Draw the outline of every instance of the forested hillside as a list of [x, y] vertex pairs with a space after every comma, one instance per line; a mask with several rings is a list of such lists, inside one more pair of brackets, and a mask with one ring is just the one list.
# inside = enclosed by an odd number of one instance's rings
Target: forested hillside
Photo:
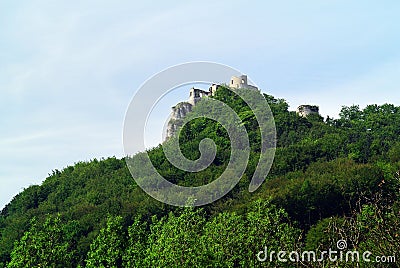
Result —
[[[315, 114], [304, 118], [289, 110], [287, 101], [264, 94], [274, 115], [277, 132], [277, 147], [274, 162], [266, 181], [255, 193], [248, 193], [248, 186], [258, 161], [260, 149], [260, 133], [254, 115], [250, 109], [236, 94], [221, 86], [214, 97], [229, 105], [241, 118], [248, 133], [251, 147], [250, 159], [245, 173], [238, 185], [221, 200], [199, 208], [177, 208], [160, 203], [143, 192], [135, 183], [123, 159], [110, 158], [77, 163], [62, 170], [54, 170], [40, 186], [30, 186], [18, 195], [0, 212], [0, 267], [255, 267], [272, 267], [317, 266], [326, 267], [327, 263], [259, 262], [256, 254], [266, 248], [276, 251], [283, 250], [294, 251], [337, 249], [337, 240], [345, 240], [349, 250], [371, 251], [374, 256], [392, 255], [400, 251], [400, 201], [400, 108], [390, 104], [370, 105], [363, 109], [356, 106], [342, 107], [339, 119], [323, 118]], [[212, 165], [197, 174], [178, 170], [166, 160], [161, 146], [151, 149], [149, 154], [154, 165], [165, 178], [180, 185], [191, 186], [203, 185], [215, 179], [223, 172], [230, 157], [230, 141], [224, 128], [213, 120], [197, 118], [184, 126], [179, 137], [182, 152], [188, 159], [197, 159], [200, 154], [198, 147], [200, 141], [207, 137], [215, 141], [218, 151]], [[362, 263], [363, 267], [379, 267], [379, 263]], [[195, 106], [193, 113], [202, 109], [202, 100]], [[339, 267], [354, 267], [354, 263], [343, 263]]]

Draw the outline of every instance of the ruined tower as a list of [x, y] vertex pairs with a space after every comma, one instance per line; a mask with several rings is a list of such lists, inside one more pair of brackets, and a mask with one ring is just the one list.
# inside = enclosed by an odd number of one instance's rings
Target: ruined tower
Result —
[[254, 89], [258, 89], [257, 87], [248, 84], [247, 75], [242, 75], [240, 76], [232, 76], [229, 85], [229, 87], [234, 88], [243, 88]]
[[296, 112], [299, 116], [304, 117], [306, 117], [310, 115], [311, 114], [319, 114], [319, 106], [313, 105], [301, 105], [297, 108]]

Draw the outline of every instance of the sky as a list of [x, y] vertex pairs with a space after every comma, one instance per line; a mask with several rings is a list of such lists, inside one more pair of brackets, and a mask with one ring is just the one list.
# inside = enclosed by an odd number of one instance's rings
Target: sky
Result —
[[[337, 118], [342, 105], [359, 105], [391, 103], [400, 106], [400, 1], [320, 1], [202, 1], [63, 1], [38, 0], [34, 1], [0, 1], [0, 209], [27, 186], [40, 183], [55, 169], [62, 169], [77, 162], [114, 156], [123, 157], [122, 132], [125, 112], [136, 90], [151, 76], [170, 66], [190, 61], [208, 61], [226, 64], [248, 75], [265, 93], [287, 100], [292, 110], [301, 104], [319, 104], [321, 115]], [[187, 98], [187, 89], [181, 88], [164, 100], [154, 117], [164, 120], [168, 117], [170, 106]], [[154, 136], [150, 144], [156, 144], [162, 132]]]

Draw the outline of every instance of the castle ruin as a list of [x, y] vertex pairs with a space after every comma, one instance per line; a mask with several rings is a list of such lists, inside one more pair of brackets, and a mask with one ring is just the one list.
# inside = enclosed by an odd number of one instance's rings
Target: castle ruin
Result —
[[196, 88], [192, 87], [189, 92], [189, 96], [188, 103], [190, 103], [192, 105], [197, 105], [195, 104], [203, 98], [211, 95], [211, 92]]
[[247, 75], [243, 75], [239, 76], [232, 76], [231, 79], [229, 86], [229, 87], [234, 88], [243, 88], [254, 89], [258, 89], [258, 88], [252, 85], [249, 85], [247, 82]]
[[[188, 113], [192, 111], [192, 107], [198, 103], [202, 98], [204, 98], [215, 95], [215, 94], [220, 86], [220, 84], [213, 83], [209, 88], [208, 91], [193, 87], [189, 90], [189, 97], [188, 101], [180, 103], [172, 107], [171, 115], [170, 116], [170, 120], [168, 123], [166, 131], [166, 138], [172, 137], [177, 130], [180, 125], [181, 121], [186, 115]], [[242, 75], [240, 76], [232, 76], [230, 82], [228, 86], [232, 88], [246, 88], [255, 90], [259, 89], [253, 85], [249, 85], [247, 81], [247, 75]]]
[[312, 114], [319, 114], [319, 106], [313, 105], [301, 105], [297, 108], [296, 112], [298, 115], [302, 117], [306, 117]]
[[[213, 83], [208, 89], [208, 91], [198, 88], [192, 87], [189, 92], [189, 97], [187, 101], [179, 103], [171, 108], [172, 109], [169, 122], [168, 123], [166, 131], [166, 139], [174, 135], [183, 122], [182, 120], [192, 109], [201, 99], [206, 98], [210, 96], [214, 96], [220, 86], [220, 84]], [[255, 86], [248, 84], [247, 75], [241, 75], [239, 76], [232, 76], [228, 84], [223, 85], [236, 89], [241, 89], [243, 88], [257, 90], [259, 89]], [[313, 105], [299, 105], [296, 111], [297, 114], [302, 117], [306, 117], [310, 115], [315, 114], [319, 115], [319, 106]]]

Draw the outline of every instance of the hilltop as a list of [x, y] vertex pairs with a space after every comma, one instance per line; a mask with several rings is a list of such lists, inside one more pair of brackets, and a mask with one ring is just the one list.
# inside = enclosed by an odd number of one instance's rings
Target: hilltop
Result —
[[[288, 110], [288, 102], [263, 93], [274, 115], [277, 133], [277, 147], [274, 163], [264, 184], [254, 193], [248, 193], [248, 186], [258, 160], [260, 149], [260, 133], [253, 112], [234, 92], [222, 84], [211, 98], [221, 100], [232, 108], [239, 116], [248, 133], [251, 150], [248, 166], [239, 184], [228, 194], [216, 202], [200, 208], [176, 208], [156, 201], [141, 190], [132, 178], [124, 159], [110, 158], [77, 163], [60, 171], [56, 170], [40, 185], [30, 186], [16, 196], [0, 213], [0, 266], [19, 267], [41, 266], [74, 267], [79, 265], [89, 267], [111, 266], [150, 267], [203, 267], [207, 265], [214, 267], [244, 267], [259, 265], [255, 255], [266, 246], [275, 250], [336, 249], [336, 241], [346, 239], [349, 249], [368, 250], [377, 255], [387, 255], [397, 252], [400, 247], [399, 189], [400, 151], [400, 107], [389, 104], [368, 106], [364, 109], [354, 106], [342, 108], [338, 119], [325, 119], [316, 113], [303, 116]], [[201, 156], [197, 146], [203, 138], [211, 138], [217, 145], [217, 155], [209, 168], [197, 173], [184, 172], [171, 165], [164, 156], [161, 145], [148, 151], [153, 164], [164, 177], [174, 183], [187, 186], [203, 185], [217, 178], [224, 170], [230, 155], [230, 142], [226, 130], [218, 123], [209, 119], [199, 118], [191, 121], [182, 128], [178, 137], [183, 155], [193, 160]], [[204, 101], [200, 100], [188, 114], [201, 111]], [[274, 268], [277, 263], [264, 263]]]

